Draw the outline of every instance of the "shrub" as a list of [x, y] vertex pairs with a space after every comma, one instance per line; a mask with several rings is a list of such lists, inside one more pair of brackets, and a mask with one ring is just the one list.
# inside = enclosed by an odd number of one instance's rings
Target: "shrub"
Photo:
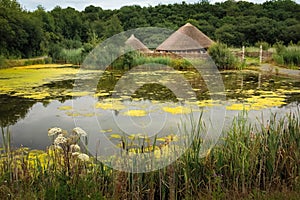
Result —
[[172, 67], [176, 69], [185, 69], [191, 65], [191, 63], [184, 59], [178, 58], [173, 58], [161, 56], [157, 57], [145, 56], [145, 55], [134, 52], [130, 52], [121, 56], [117, 59], [111, 64], [114, 69], [124, 69], [124, 67], [128, 67], [130, 68], [146, 64], [154, 64], [154, 63]]
[[270, 47], [269, 43], [262, 41], [258, 42], [256, 42], [255, 45], [255, 47], [260, 48], [261, 45], [263, 47], [261, 48], [265, 51], [267, 51]]
[[226, 44], [220, 43], [215, 43], [208, 49], [209, 54], [214, 61], [216, 65], [219, 69], [236, 69], [238, 65], [238, 61], [236, 57], [231, 53]]
[[60, 60], [60, 54], [62, 50], [62, 47], [60, 45], [56, 44], [50, 44], [49, 49], [49, 56], [52, 58], [53, 62], [58, 62], [56, 61]]

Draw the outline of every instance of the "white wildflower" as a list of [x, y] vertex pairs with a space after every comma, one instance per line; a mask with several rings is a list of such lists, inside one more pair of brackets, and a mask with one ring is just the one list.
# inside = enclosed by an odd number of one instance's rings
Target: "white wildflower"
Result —
[[85, 162], [89, 161], [89, 156], [86, 154], [82, 153], [78, 155], [78, 159], [80, 159], [80, 160]]
[[71, 146], [70, 144], [70, 148], [71, 152], [79, 152], [80, 150], [80, 146], [76, 144], [72, 144]]
[[73, 129], [73, 134], [76, 135], [81, 136], [85, 136], [83, 137], [87, 136], [87, 134], [84, 130], [79, 127], [77, 127]]
[[62, 133], [62, 129], [57, 127], [55, 127], [48, 130], [48, 136], [50, 136], [57, 135]]
[[75, 156], [75, 157], [81, 154], [79, 152], [75, 152], [71, 154], [73, 155], [71, 156]]
[[63, 134], [59, 134], [55, 140], [54, 141], [54, 145], [58, 145], [67, 143], [67, 138], [65, 138]]

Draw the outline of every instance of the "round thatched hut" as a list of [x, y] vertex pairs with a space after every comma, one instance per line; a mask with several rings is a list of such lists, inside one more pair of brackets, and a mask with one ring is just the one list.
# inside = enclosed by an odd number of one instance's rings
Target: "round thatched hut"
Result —
[[213, 42], [212, 40], [197, 28], [188, 22], [187, 24], [186, 24], [180, 28], [170, 36], [160, 45], [156, 48], [157, 53], [158, 52], [169, 52], [181, 54], [188, 53], [188, 54], [201, 53], [205, 53], [207, 49]]
[[134, 49], [135, 50], [137, 50], [144, 53], [151, 53], [151, 50], [148, 49], [147, 46], [144, 45], [139, 39], [134, 36], [134, 35], [133, 33], [130, 37], [130, 38], [127, 39], [125, 43], [126, 45]]

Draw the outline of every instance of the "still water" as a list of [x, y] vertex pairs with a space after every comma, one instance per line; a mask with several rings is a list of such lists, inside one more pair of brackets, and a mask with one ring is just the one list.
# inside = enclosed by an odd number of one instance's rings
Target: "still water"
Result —
[[[224, 127], [228, 127], [233, 118], [243, 111], [247, 109], [250, 121], [257, 122], [263, 117], [267, 118], [272, 112], [282, 114], [299, 109], [300, 95], [300, 80], [293, 78], [280, 77], [263, 74], [253, 71], [231, 71], [221, 72], [221, 76], [224, 86], [224, 94], [219, 94], [213, 94], [202, 77], [194, 71], [180, 71], [176, 72], [167, 70], [135, 71], [131, 74], [125, 71], [116, 70], [103, 72], [100, 79], [98, 72], [94, 70], [80, 70], [80, 77], [78, 69], [71, 66], [49, 65], [40, 65], [0, 70], [0, 124], [4, 132], [8, 129], [11, 134], [13, 147], [25, 146], [35, 149], [44, 149], [52, 143], [47, 134], [48, 128], [57, 127], [70, 131], [78, 125], [88, 132], [90, 141], [100, 140], [107, 136], [116, 141], [121, 134], [134, 135], [160, 136], [174, 134], [178, 134], [180, 123], [191, 120], [197, 120], [201, 115], [203, 121], [221, 122]], [[218, 99], [218, 95], [223, 97]]]

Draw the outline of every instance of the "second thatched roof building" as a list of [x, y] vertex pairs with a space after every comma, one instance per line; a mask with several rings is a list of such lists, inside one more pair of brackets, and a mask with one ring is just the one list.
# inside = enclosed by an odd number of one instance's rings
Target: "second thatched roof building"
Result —
[[134, 50], [138, 50], [140, 52], [147, 53], [151, 53], [151, 50], [147, 49], [149, 48], [143, 44], [139, 39], [134, 36], [134, 34], [132, 34], [127, 40], [125, 43], [126, 45], [130, 47]]

